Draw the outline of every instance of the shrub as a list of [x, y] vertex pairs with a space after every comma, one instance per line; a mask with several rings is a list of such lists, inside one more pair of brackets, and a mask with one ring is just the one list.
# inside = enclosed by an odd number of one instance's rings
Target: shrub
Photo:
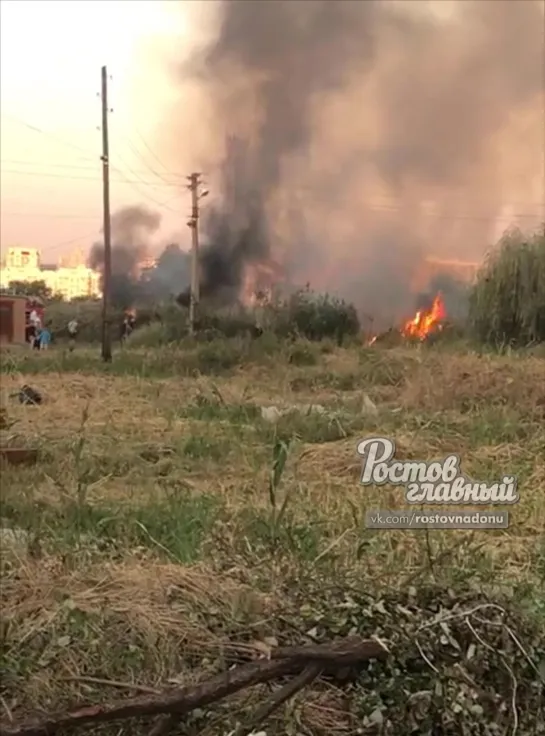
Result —
[[[326, 295], [318, 295], [307, 289], [296, 293], [288, 299], [255, 309], [246, 308], [239, 306], [212, 311], [205, 303], [201, 304], [198, 313], [196, 341], [206, 343], [221, 338], [250, 338], [254, 341], [267, 332], [279, 339], [302, 337], [311, 341], [334, 340], [339, 346], [349, 337], [359, 333], [359, 322], [355, 308], [343, 301]], [[129, 345], [142, 347], [155, 347], [184, 340], [188, 334], [188, 311], [173, 303], [158, 306], [154, 309], [137, 308], [136, 328], [129, 340]], [[79, 320], [81, 341], [91, 343], [100, 341], [102, 333], [102, 305], [100, 301], [47, 304], [47, 318], [51, 320], [54, 337], [61, 339], [67, 337], [67, 323], [74, 318]], [[116, 311], [111, 313], [111, 333], [114, 340], [118, 339], [124, 312]]]
[[287, 300], [267, 309], [267, 315], [271, 330], [281, 337], [300, 336], [312, 341], [318, 341], [326, 339], [334, 339], [338, 345], [342, 345], [346, 337], [358, 334], [360, 330], [359, 320], [354, 306], [342, 300], [325, 295], [314, 294], [309, 288], [297, 292]]
[[77, 319], [79, 323], [79, 333], [81, 341], [91, 343], [100, 341], [102, 333], [102, 303], [98, 300], [80, 301], [74, 302], [48, 302], [45, 307], [46, 321], [51, 323], [51, 330], [54, 339], [64, 339], [68, 337], [67, 325], [73, 319]]
[[169, 331], [166, 325], [160, 322], [154, 322], [135, 330], [128, 338], [127, 344], [133, 347], [144, 347], [155, 348], [169, 343]]
[[518, 230], [506, 233], [495, 250], [491, 252], [478, 275], [476, 283], [470, 295], [469, 320], [471, 331], [481, 342], [497, 346], [521, 346], [545, 341], [545, 224], [541, 229], [531, 236], [525, 236]]

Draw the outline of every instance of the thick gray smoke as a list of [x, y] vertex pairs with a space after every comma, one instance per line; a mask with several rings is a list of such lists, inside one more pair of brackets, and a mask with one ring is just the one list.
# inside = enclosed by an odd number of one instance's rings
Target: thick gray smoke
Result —
[[[295, 280], [348, 297], [364, 310], [389, 320], [412, 306], [414, 277], [426, 255], [477, 260], [517, 213], [543, 217], [544, 181], [544, 20], [541, 0], [465, 0], [461, 3], [370, 0], [225, 0], [217, 4], [217, 32], [205, 50], [182, 68], [183, 81], [199, 90], [192, 109], [198, 117], [199, 135], [193, 145], [195, 161], [225, 160], [221, 174], [209, 183], [220, 199], [204, 229], [210, 245], [201, 262], [207, 290], [238, 285], [243, 261], [267, 257], [281, 263]], [[186, 104], [176, 115], [192, 116]], [[534, 225], [530, 216], [521, 226]]]
[[[178, 291], [188, 281], [189, 271], [187, 255], [175, 244], [167, 245], [158, 258], [156, 267], [149, 272], [142, 271], [142, 264], [153, 252], [152, 238], [157, 232], [161, 223], [161, 215], [143, 206], [132, 206], [122, 208], [113, 214], [111, 218], [112, 262], [111, 297], [113, 306], [126, 309], [148, 299], [161, 300]], [[93, 245], [88, 258], [89, 266], [102, 273], [104, 264], [104, 244], [100, 242]]]

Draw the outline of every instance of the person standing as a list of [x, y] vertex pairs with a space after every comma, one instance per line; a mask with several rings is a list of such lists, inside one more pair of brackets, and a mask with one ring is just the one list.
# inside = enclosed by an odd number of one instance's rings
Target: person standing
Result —
[[42, 329], [39, 327], [35, 327], [35, 330], [32, 344], [32, 348], [36, 350], [39, 350], [41, 346], [41, 335]]
[[36, 333], [36, 329], [34, 325], [29, 321], [26, 326], [25, 333], [26, 340], [30, 348], [32, 349]]
[[130, 315], [125, 315], [121, 328], [120, 336], [122, 344], [123, 342], [124, 344], [132, 332], [134, 328], [134, 318]]
[[44, 326], [40, 332], [39, 337], [40, 349], [43, 350], [48, 349], [49, 345], [51, 341], [51, 333], [48, 326]]
[[68, 323], [67, 327], [69, 338], [69, 349], [71, 353], [74, 350], [78, 331], [78, 323], [75, 318]]

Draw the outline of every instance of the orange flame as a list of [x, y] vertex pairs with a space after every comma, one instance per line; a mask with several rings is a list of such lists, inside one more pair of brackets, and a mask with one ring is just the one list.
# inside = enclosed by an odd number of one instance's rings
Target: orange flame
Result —
[[431, 332], [442, 329], [442, 322], [446, 316], [446, 310], [441, 295], [437, 294], [430, 309], [417, 311], [413, 319], [406, 322], [402, 328], [401, 332], [406, 337], [416, 337], [422, 340], [426, 338]]
[[240, 296], [240, 300], [244, 306], [250, 307], [271, 301], [273, 288], [283, 277], [283, 269], [276, 263], [271, 261], [248, 264], [245, 269]]

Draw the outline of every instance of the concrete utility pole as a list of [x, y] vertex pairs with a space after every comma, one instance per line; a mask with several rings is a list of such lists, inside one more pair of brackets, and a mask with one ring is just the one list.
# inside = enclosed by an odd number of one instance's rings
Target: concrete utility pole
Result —
[[112, 357], [110, 322], [109, 318], [111, 278], [111, 229], [110, 204], [109, 157], [108, 119], [109, 110], [108, 106], [107, 83], [108, 79], [106, 65], [101, 70], [102, 131], [102, 162], [103, 184], [103, 224], [104, 246], [103, 283], [102, 339], [102, 358], [104, 362], [112, 362]]
[[195, 323], [197, 310], [200, 298], [200, 291], [198, 263], [199, 253], [199, 200], [208, 194], [207, 190], [200, 192], [201, 183], [201, 174], [197, 173], [193, 173], [187, 177], [189, 183], [188, 187], [191, 192], [192, 202], [191, 216], [187, 224], [192, 229], [192, 250], [191, 273], [191, 282], [189, 316], [189, 321], [190, 333], [193, 334], [195, 330]]

